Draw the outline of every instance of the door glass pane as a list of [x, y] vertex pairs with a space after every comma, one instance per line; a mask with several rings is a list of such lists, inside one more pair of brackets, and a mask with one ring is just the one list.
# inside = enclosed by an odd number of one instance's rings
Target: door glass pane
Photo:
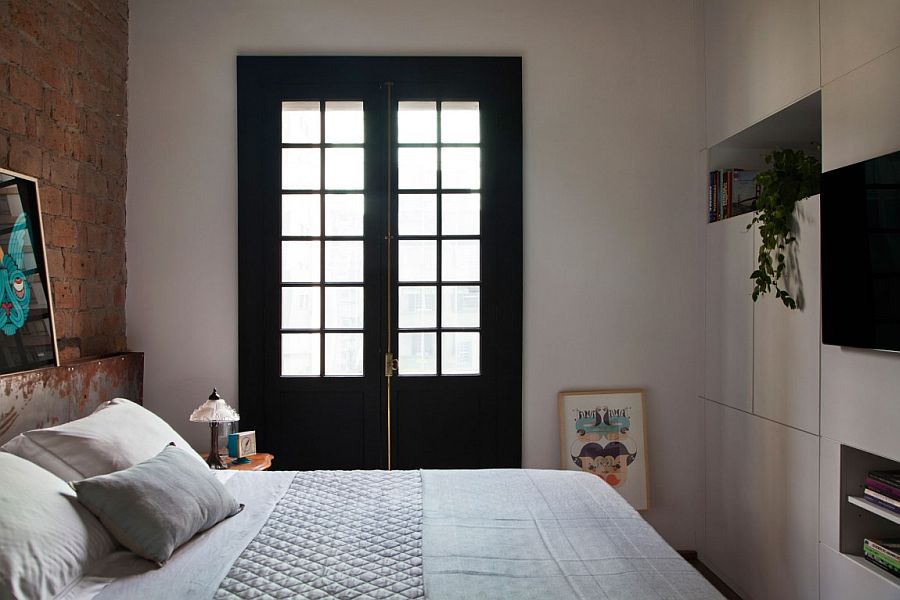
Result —
[[325, 188], [331, 190], [361, 190], [364, 186], [364, 148], [325, 148]]
[[442, 198], [442, 234], [447, 235], [478, 235], [480, 231], [480, 194], [445, 194]]
[[400, 286], [398, 293], [398, 328], [430, 328], [436, 326], [436, 288], [432, 286]]
[[325, 282], [363, 282], [363, 241], [325, 241]]
[[325, 199], [325, 233], [329, 236], [362, 236], [364, 232], [364, 196], [360, 194], [326, 194]]
[[448, 143], [477, 143], [480, 141], [479, 102], [441, 102], [441, 141]]
[[282, 143], [319, 143], [321, 139], [321, 132], [320, 105], [319, 101], [300, 101], [296, 102], [282, 102]]
[[399, 240], [398, 245], [398, 281], [436, 281], [436, 240]]
[[400, 189], [436, 189], [437, 153], [436, 148], [399, 148], [398, 153], [398, 185]]
[[437, 198], [435, 194], [398, 194], [398, 235], [436, 235]]
[[316, 329], [320, 327], [320, 305], [321, 291], [319, 287], [283, 287], [282, 292], [282, 327], [289, 329]]
[[442, 291], [442, 327], [480, 327], [480, 286], [443, 286]]
[[321, 177], [320, 170], [320, 150], [316, 148], [282, 148], [282, 189], [291, 190], [320, 190]]
[[442, 245], [442, 281], [480, 281], [480, 240], [443, 240]]
[[436, 333], [432, 332], [422, 333], [398, 333], [398, 374], [403, 375], [436, 375]]
[[320, 196], [316, 194], [284, 194], [282, 198], [282, 235], [289, 236], [320, 236]]
[[480, 148], [471, 148], [446, 147], [441, 149], [442, 189], [480, 189]]
[[480, 366], [480, 334], [476, 332], [443, 332], [441, 336], [442, 344], [441, 353], [442, 351], [441, 372], [446, 375], [455, 374], [478, 374]]
[[282, 282], [320, 282], [320, 241], [282, 241]]
[[437, 121], [436, 102], [403, 101], [398, 103], [398, 143], [437, 143]]
[[363, 333], [325, 333], [325, 376], [361, 376], [363, 372]]
[[355, 101], [330, 101], [325, 103], [325, 143], [364, 143], [364, 121], [363, 102]]
[[320, 372], [320, 333], [285, 333], [281, 335], [282, 344], [281, 353], [281, 374], [288, 376], [318, 376]]
[[325, 287], [325, 327], [336, 329], [362, 329], [364, 320], [363, 301], [364, 295], [362, 287]]

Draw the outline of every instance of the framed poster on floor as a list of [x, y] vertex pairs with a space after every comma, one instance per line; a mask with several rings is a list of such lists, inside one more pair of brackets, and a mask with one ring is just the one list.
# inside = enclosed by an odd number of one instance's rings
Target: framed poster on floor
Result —
[[580, 470], [602, 478], [615, 489], [637, 510], [646, 510], [649, 506], [648, 478], [649, 474], [646, 446], [646, 417], [643, 389], [625, 389], [621, 390], [597, 390], [560, 392], [558, 396], [561, 450], [561, 468], [565, 470]]

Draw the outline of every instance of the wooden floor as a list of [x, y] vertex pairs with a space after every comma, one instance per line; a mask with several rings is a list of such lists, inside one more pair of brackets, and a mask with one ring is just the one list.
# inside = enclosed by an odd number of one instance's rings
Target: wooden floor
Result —
[[705, 578], [728, 600], [742, 600], [742, 598], [713, 573], [707, 566], [700, 562], [695, 551], [679, 551], [679, 554]]

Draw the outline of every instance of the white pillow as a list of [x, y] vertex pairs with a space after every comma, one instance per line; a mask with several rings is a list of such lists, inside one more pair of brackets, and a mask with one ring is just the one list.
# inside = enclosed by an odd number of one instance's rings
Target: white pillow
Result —
[[28, 431], [12, 439], [0, 449], [19, 456], [35, 463], [66, 481], [74, 481], [122, 470], [154, 457], [169, 443], [188, 451], [200, 462], [205, 465], [203, 460], [180, 435], [156, 415], [139, 405], [122, 398], [116, 398], [101, 405], [90, 416], [53, 427]]
[[0, 598], [19, 598], [38, 599], [54, 597], [81, 577], [90, 564], [114, 551], [115, 542], [100, 522], [78, 502], [74, 491], [61, 480], [40, 467], [12, 454], [0, 453], [0, 573]]

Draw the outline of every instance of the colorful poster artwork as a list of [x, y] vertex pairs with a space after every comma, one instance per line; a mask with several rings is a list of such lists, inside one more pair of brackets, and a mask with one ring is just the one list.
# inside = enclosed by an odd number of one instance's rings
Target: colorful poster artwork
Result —
[[608, 391], [564, 392], [559, 395], [560, 411], [561, 460], [563, 469], [583, 471], [599, 477], [625, 497], [634, 508], [641, 510], [648, 508], [647, 479], [647, 461], [645, 445], [644, 405], [642, 391]]

